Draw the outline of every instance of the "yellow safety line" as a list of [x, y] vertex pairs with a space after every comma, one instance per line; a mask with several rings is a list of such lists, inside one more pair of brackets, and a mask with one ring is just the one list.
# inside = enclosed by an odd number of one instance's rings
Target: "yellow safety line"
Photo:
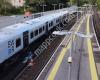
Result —
[[[54, 65], [54, 66], [49, 75], [47, 79], [48, 80], [54, 80], [54, 79], [59, 68], [63, 59], [65, 54], [67, 51], [69, 47], [70, 45], [71, 47], [70, 42], [67, 47], [62, 49], [62, 50], [55, 64]], [[78, 27], [76, 33], [78, 31], [81, 26], [82, 22], [83, 23], [83, 19]]]
[[[88, 37], [87, 41], [88, 47], [89, 60], [90, 65], [91, 75], [92, 80], [98, 80], [98, 78], [96, 68], [94, 59], [93, 55], [93, 51], [91, 41]], [[91, 33], [90, 32], [89, 27], [89, 22], [90, 16], [89, 14], [87, 21], [87, 34]]]

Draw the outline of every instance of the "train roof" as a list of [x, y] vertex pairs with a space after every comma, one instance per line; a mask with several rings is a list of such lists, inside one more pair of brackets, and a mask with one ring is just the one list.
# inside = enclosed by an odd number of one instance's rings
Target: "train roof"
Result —
[[[58, 16], [59, 16], [63, 15], [61, 11], [60, 13], [57, 13], [53, 14], [40, 17], [32, 20], [26, 21], [26, 23], [33, 24], [35, 24], [39, 22], [46, 22], [50, 20], [58, 18]], [[66, 13], [68, 12], [67, 10]], [[63, 13], [65, 13], [64, 11]]]
[[0, 42], [2, 42], [6, 40], [8, 40], [17, 35], [21, 35], [19, 34], [21, 33], [28, 30], [33, 29], [35, 29], [39, 27], [39, 25], [43, 24], [48, 21], [55, 19], [61, 16], [66, 13], [68, 13], [67, 9], [66, 11], [61, 12], [57, 13], [44, 16], [34, 19], [27, 21], [23, 22], [25, 23], [20, 23], [9, 26], [2, 29], [0, 29]]

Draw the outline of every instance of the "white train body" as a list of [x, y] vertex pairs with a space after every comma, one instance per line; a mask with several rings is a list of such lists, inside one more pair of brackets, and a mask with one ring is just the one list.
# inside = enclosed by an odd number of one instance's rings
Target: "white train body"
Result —
[[49, 15], [44, 16], [31, 20], [27, 21], [23, 23], [19, 23], [14, 25], [9, 26], [0, 30], [0, 64], [4, 62], [4, 61], [8, 59], [14, 55], [28, 45], [33, 42], [40, 37], [46, 33], [54, 27], [60, 23], [60, 19], [61, 19], [66, 16], [66, 15], [68, 12], [69, 11], [65, 11], [61, 12]]

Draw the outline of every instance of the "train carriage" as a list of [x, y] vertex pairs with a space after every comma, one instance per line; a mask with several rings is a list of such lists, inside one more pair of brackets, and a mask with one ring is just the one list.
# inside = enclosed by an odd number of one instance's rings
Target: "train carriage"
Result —
[[43, 35], [47, 33], [56, 26], [60, 24], [61, 22], [61, 20], [65, 20], [67, 16], [68, 12], [69, 11], [65, 11], [57, 13], [44, 16], [34, 19], [27, 21], [23, 22], [25, 23], [20, 23], [6, 27], [6, 28], [0, 30], [0, 64], [1, 64], [5, 61], [7, 60], [21, 50], [33, 42], [39, 38]]

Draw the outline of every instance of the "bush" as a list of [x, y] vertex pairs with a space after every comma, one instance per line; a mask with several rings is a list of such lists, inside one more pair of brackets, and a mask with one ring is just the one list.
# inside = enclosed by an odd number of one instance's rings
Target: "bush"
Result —
[[38, 12], [37, 11], [35, 7], [30, 7], [25, 10], [28, 11], [32, 13]]

